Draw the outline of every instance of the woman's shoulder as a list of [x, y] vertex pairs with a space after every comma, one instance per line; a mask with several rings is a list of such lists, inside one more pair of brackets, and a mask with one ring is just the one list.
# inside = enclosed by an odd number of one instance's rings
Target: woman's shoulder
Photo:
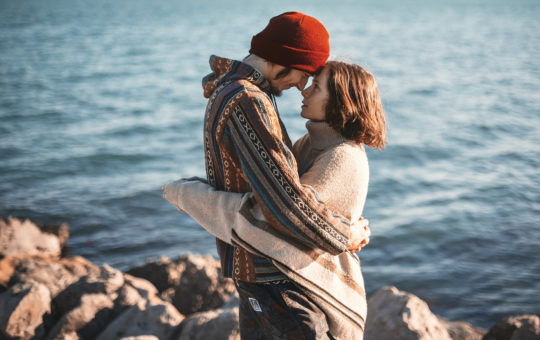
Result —
[[367, 156], [365, 148], [362, 144], [358, 144], [352, 141], [345, 141], [327, 149], [320, 156], [324, 158], [329, 161], [337, 161], [349, 164], [352, 163], [359, 163], [357, 164], [367, 163]]
[[303, 183], [312, 185], [319, 194], [322, 199], [338, 212], [349, 218], [358, 218], [361, 214], [367, 191], [369, 179], [369, 168], [365, 151], [362, 146], [346, 142], [341, 143], [329, 148], [319, 155], [308, 172], [302, 176]]
[[339, 177], [349, 178], [353, 180], [359, 176], [363, 178], [367, 174], [369, 173], [369, 166], [367, 156], [364, 148], [360, 145], [355, 144], [352, 142], [345, 142], [334, 146], [326, 150], [317, 156], [312, 167], [312, 171], [322, 178], [330, 177], [334, 178]]

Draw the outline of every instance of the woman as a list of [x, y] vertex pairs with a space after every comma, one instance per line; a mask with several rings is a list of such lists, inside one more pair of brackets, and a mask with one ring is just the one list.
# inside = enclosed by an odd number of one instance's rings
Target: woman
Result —
[[[385, 118], [374, 77], [357, 65], [334, 61], [330, 61], [314, 79], [312, 85], [303, 91], [302, 117], [309, 119], [306, 125], [308, 133], [296, 142], [293, 149], [302, 184], [311, 187], [333, 212], [339, 213], [351, 222], [360, 219], [367, 194], [369, 171], [364, 145], [383, 150], [385, 143]], [[330, 334], [336, 339], [362, 339], [367, 307], [358, 257], [354, 253], [348, 252], [333, 256], [318, 249], [310, 249], [293, 243], [266, 226], [264, 216], [251, 193], [243, 194], [218, 191], [201, 181], [192, 179], [176, 181], [164, 187], [164, 197], [183, 211], [189, 214], [213, 235], [231, 244], [238, 244], [257, 255], [271, 259], [273, 264], [326, 314]], [[247, 209], [251, 210], [250, 214], [242, 213]], [[246, 216], [256, 216], [248, 220]]]

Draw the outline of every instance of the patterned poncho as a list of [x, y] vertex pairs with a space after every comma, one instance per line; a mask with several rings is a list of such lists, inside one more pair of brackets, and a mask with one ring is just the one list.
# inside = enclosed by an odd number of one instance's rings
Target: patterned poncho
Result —
[[[319, 249], [335, 255], [346, 251], [349, 233], [349, 222], [331, 211], [317, 197], [313, 192], [301, 185], [294, 157], [291, 151], [292, 146], [269, 92], [270, 84], [259, 72], [247, 64], [223, 58], [211, 56], [210, 65], [213, 72], [203, 79], [204, 96], [209, 98], [205, 114], [204, 127], [205, 158], [208, 182], [218, 190], [243, 193], [251, 190], [271, 228], [290, 240], [311, 248]], [[229, 245], [218, 239], [217, 243], [224, 276], [249, 282], [261, 282], [279, 277], [279, 272], [263, 258], [256, 258], [242, 247]]]

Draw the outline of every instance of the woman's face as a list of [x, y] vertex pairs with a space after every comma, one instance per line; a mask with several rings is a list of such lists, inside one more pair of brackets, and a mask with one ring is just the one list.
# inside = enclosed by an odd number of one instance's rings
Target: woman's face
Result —
[[314, 121], [322, 121], [326, 120], [326, 114], [325, 110], [329, 97], [327, 82], [328, 80], [328, 69], [325, 65], [322, 72], [315, 76], [312, 83], [309, 87], [302, 91], [303, 98], [301, 116]]

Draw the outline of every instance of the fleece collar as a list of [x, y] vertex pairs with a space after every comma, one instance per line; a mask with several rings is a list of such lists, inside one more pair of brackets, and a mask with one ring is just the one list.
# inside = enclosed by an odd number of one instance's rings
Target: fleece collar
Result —
[[204, 91], [204, 97], [209, 98], [216, 88], [224, 83], [239, 80], [246, 80], [257, 86], [262, 90], [269, 93], [270, 89], [270, 83], [260, 72], [251, 66], [243, 62], [211, 55], [209, 62], [212, 72], [202, 79], [202, 84]]
[[309, 120], [306, 124], [306, 127], [309, 133], [310, 141], [311, 145], [313, 149], [321, 150], [325, 150], [331, 147], [344, 142], [349, 141], [326, 122], [322, 121], [313, 121]]

